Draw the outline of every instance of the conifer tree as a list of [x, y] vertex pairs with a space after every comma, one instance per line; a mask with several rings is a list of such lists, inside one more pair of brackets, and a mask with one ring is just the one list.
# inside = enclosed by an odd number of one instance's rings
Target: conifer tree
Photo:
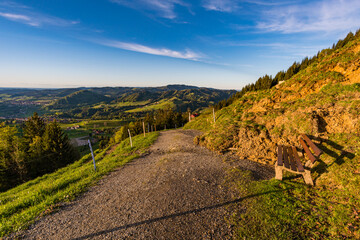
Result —
[[51, 172], [59, 168], [63, 167], [72, 162], [78, 158], [78, 154], [75, 150], [71, 145], [68, 136], [63, 132], [58, 123], [55, 120], [54, 122], [47, 124], [45, 130], [44, 134], [42, 138], [43, 158], [42, 162], [43, 170], [47, 172]]
[[44, 120], [35, 112], [32, 117], [28, 118], [23, 128], [23, 136], [26, 147], [27, 166], [29, 178], [34, 178], [44, 173], [42, 170], [42, 162], [44, 157], [43, 153], [42, 142], [42, 137], [45, 131], [45, 127], [46, 125]]
[[40, 137], [44, 134], [45, 130], [45, 125], [46, 127], [45, 121], [41, 118], [39, 116], [37, 113], [38, 112], [34, 112], [33, 116], [27, 119], [27, 120], [23, 129], [24, 133], [23, 132], [24, 137], [27, 142], [31, 143], [34, 141], [36, 141], [35, 137]]
[[17, 128], [13, 127], [6, 126], [2, 123], [0, 126], [0, 191], [2, 191], [11, 188], [24, 181], [26, 177], [26, 168], [24, 160], [24, 156], [23, 147], [21, 140], [18, 136]]

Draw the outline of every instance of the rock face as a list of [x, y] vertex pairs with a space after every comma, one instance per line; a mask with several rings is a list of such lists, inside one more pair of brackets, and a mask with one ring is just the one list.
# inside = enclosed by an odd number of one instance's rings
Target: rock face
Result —
[[252, 129], [248, 127], [240, 128], [239, 135], [239, 140], [237, 144], [237, 154], [243, 158], [268, 162], [275, 158], [276, 156], [274, 149], [276, 149], [276, 144], [272, 140], [267, 130], [262, 130]]

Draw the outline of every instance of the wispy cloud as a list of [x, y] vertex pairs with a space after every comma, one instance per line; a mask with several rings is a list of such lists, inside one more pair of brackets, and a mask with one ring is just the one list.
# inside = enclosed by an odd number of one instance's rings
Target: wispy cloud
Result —
[[295, 0], [296, 1], [292, 0], [241, 0], [241, 2], [246, 3], [258, 5], [267, 6], [276, 6], [292, 4], [298, 2]]
[[305, 5], [295, 4], [274, 8], [263, 12], [264, 20], [257, 23], [257, 27], [258, 29], [270, 32], [292, 33], [309, 32], [326, 32], [347, 31], [358, 28], [360, 27], [360, 1], [356, 0], [323, 0], [316, 2], [309, 2]]
[[0, 12], [0, 17], [6, 18], [7, 19], [11, 21], [22, 23], [30, 26], [37, 27], [46, 26], [44, 25], [63, 27], [75, 25], [79, 23], [79, 21], [71, 21], [51, 16], [46, 16], [34, 13], [33, 13], [29, 15], [14, 13], [8, 12]]
[[50, 26], [54, 26], [63, 27], [75, 25], [79, 23], [79, 21], [66, 20], [58, 17], [42, 14], [34, 10], [30, 7], [23, 5], [17, 3], [12, 1], [4, 1], [0, 3], [0, 17], [4, 18], [11, 21], [17, 22], [31, 26], [35, 27], [39, 27], [47, 25]]
[[154, 48], [139, 44], [134, 43], [130, 43], [118, 41], [110, 40], [92, 40], [93, 42], [106, 46], [131, 51], [143, 53], [154, 55], [170, 57], [175, 58], [191, 60], [198, 61], [204, 55], [196, 53], [188, 49], [182, 52], [169, 49], [165, 48]]
[[224, 12], [231, 12], [235, 11], [239, 8], [239, 4], [238, 1], [228, 0], [204, 0], [202, 5], [206, 10]]
[[17, 3], [13, 1], [8, 0], [4, 0], [0, 2], [0, 7], [4, 7], [19, 8], [28, 9], [31, 8], [27, 6], [22, 4]]
[[206, 10], [213, 11], [226, 12], [230, 13], [231, 12], [235, 12], [242, 8], [242, 6], [246, 4], [265, 6], [277, 6], [292, 3], [288, 0], [270, 0], [266, 1], [262, 0], [202, 0], [202, 5]]
[[19, 22], [24, 23], [31, 26], [39, 26], [39, 23], [35, 21], [34, 21], [29, 17], [24, 15], [9, 13], [0, 12], [0, 16], [9, 20]]
[[185, 7], [189, 7], [189, 4], [181, 0], [110, 0], [111, 2], [128, 7], [139, 10], [146, 10], [156, 12], [160, 17], [168, 19], [173, 19], [177, 18], [177, 13], [176, 15], [175, 9], [176, 5]]

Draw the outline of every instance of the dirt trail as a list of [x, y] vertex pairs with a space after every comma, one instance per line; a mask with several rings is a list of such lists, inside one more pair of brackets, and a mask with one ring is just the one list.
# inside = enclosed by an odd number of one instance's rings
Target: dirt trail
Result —
[[[192, 130], [172, 130], [161, 133], [159, 138], [150, 149], [149, 154], [133, 161], [113, 172], [102, 180], [76, 201], [65, 205], [60, 211], [45, 217], [38, 221], [27, 230], [21, 234], [20, 238], [29, 239], [232, 239], [232, 230], [225, 218], [229, 213], [229, 207], [242, 196], [224, 186], [224, 178], [230, 165], [224, 162], [224, 156], [220, 156], [193, 144], [193, 139], [199, 132]], [[268, 178], [272, 176], [273, 170], [249, 161], [238, 161], [246, 168], [256, 172], [259, 177]]]

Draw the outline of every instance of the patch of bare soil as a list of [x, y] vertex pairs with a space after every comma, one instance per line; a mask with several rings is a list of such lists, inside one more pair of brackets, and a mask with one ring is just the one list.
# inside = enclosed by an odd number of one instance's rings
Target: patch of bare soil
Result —
[[25, 231], [16, 236], [25, 239], [188, 239], [229, 239], [233, 238], [232, 228], [225, 219], [231, 212], [231, 207], [241, 202], [243, 196], [231, 189], [225, 182], [227, 170], [235, 165], [239, 167], [253, 171], [258, 178], [269, 178], [273, 176], [273, 169], [256, 163], [244, 160], [238, 161], [225, 161], [232, 157], [217, 155], [204, 148], [194, 145], [193, 138], [201, 133], [193, 130], [171, 130], [162, 133], [147, 155], [135, 160], [111, 173], [77, 200], [64, 206], [57, 212], [42, 218]]

